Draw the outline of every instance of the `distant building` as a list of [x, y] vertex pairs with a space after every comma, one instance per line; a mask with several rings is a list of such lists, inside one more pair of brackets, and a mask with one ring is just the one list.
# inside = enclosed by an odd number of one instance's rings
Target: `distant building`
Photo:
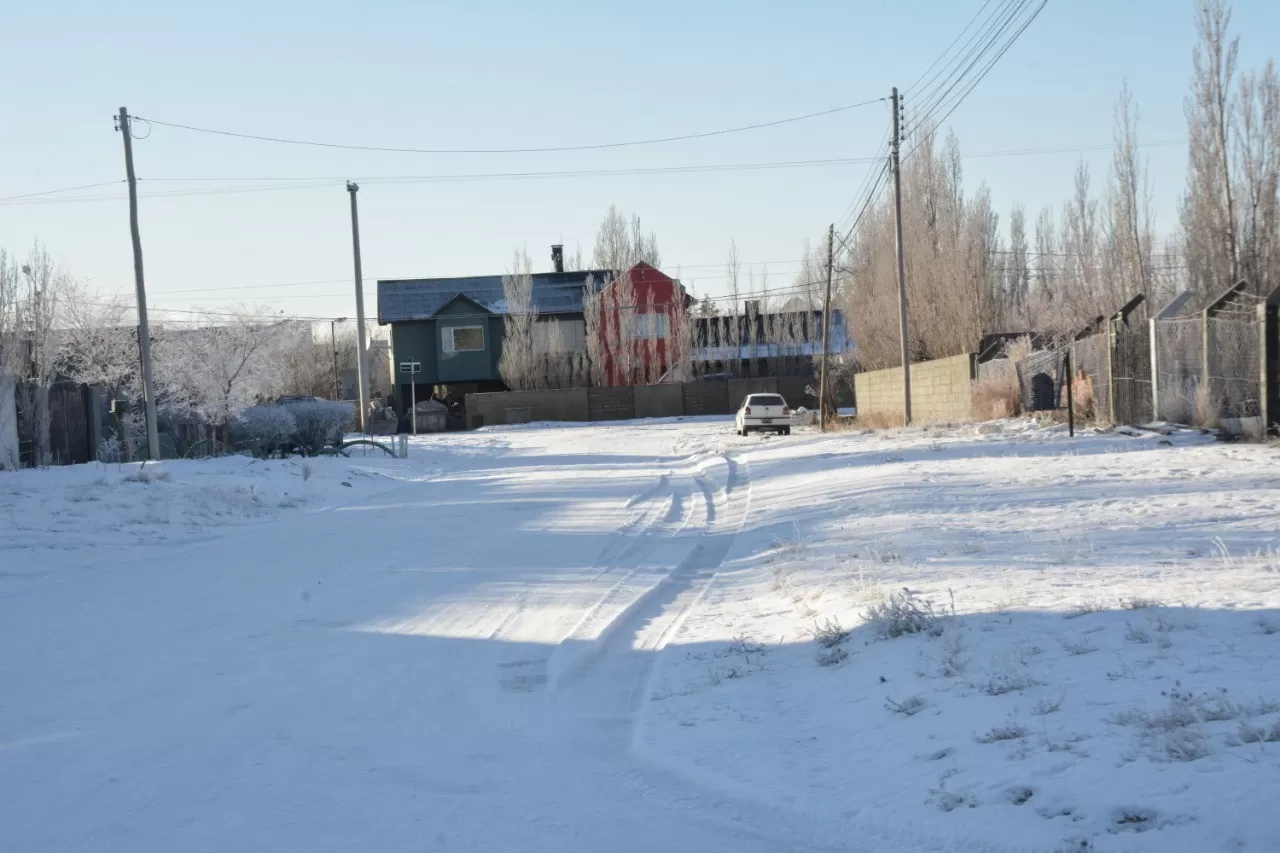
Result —
[[[390, 362], [396, 395], [402, 406], [409, 398], [411, 376], [399, 368], [407, 362], [417, 362], [421, 369], [414, 379], [419, 400], [430, 396], [435, 386], [448, 385], [450, 398], [459, 398], [465, 393], [506, 390], [498, 369], [508, 311], [500, 274], [462, 277], [385, 280], [377, 281], [377, 312], [379, 325], [390, 325]], [[583, 318], [583, 291], [589, 280], [605, 282], [614, 274], [606, 270], [564, 271], [560, 247], [553, 247], [553, 272], [533, 273], [533, 301], [539, 315], [534, 341], [548, 338], [551, 324], [558, 324], [561, 337], [572, 352], [585, 350], [585, 326]]]
[[[604, 353], [606, 378], [609, 385], [634, 385], [657, 379], [667, 372], [677, 352], [676, 330], [687, 319], [692, 301], [680, 282], [645, 262], [639, 262], [604, 286], [600, 292], [600, 351]], [[631, 348], [630, 376], [626, 376], [625, 361], [616, 349], [625, 345]], [[630, 323], [630, 329], [622, 329], [623, 323]], [[629, 285], [630, 294], [623, 296]]]

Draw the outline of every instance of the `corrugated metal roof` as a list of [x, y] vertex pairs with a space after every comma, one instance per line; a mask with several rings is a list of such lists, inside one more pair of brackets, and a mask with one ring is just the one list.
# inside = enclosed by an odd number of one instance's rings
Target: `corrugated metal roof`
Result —
[[[425, 279], [377, 280], [378, 322], [383, 323], [430, 319], [446, 305], [461, 294], [493, 313], [500, 315], [508, 313], [500, 275]], [[582, 311], [583, 288], [587, 278], [592, 275], [598, 287], [613, 277], [606, 269], [585, 271], [533, 273], [534, 305], [541, 314], [574, 313]]]

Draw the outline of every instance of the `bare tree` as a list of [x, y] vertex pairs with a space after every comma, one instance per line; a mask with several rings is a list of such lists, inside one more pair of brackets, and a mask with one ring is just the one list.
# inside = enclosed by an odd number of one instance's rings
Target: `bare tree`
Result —
[[1024, 328], [1028, 323], [1027, 310], [1030, 293], [1030, 273], [1025, 215], [1022, 205], [1015, 205], [1010, 215], [1008, 252], [1004, 266], [1004, 288], [1007, 311], [1005, 318], [1007, 328]]
[[1185, 104], [1189, 134], [1189, 179], [1182, 211], [1183, 229], [1187, 244], [1186, 252], [1194, 285], [1203, 292], [1210, 292], [1238, 279], [1239, 272], [1235, 206], [1232, 186], [1229, 144], [1234, 124], [1230, 93], [1238, 56], [1238, 39], [1227, 39], [1231, 13], [1224, 0], [1201, 0], [1196, 9], [1196, 26], [1200, 41], [1193, 51], [1193, 89]]
[[19, 271], [16, 261], [4, 250], [0, 248], [0, 470], [14, 469], [19, 466], [19, 440], [15, 393], [15, 384], [21, 370], [19, 324]]
[[504, 319], [505, 333], [498, 368], [503, 381], [513, 390], [531, 390], [537, 386], [534, 346], [534, 328], [537, 321], [537, 311], [533, 292], [532, 263], [526, 249], [519, 249], [514, 252], [511, 266], [503, 277], [502, 283], [506, 312]]
[[1237, 100], [1236, 163], [1240, 217], [1240, 273], [1251, 282], [1273, 287], [1280, 283], [1280, 80], [1273, 60], [1269, 60], [1261, 72], [1242, 74]]
[[620, 274], [631, 268], [635, 263], [643, 261], [658, 268], [661, 258], [656, 238], [652, 232], [644, 234], [639, 216], [633, 215], [629, 221], [615, 206], [611, 204], [597, 234], [592, 263], [598, 269], [604, 269]]
[[636, 365], [637, 352], [636, 337], [636, 295], [633, 283], [629, 275], [623, 274], [609, 287], [609, 353], [615, 376], [611, 377], [610, 384], [633, 385], [637, 382]]
[[1152, 272], [1154, 238], [1151, 205], [1151, 189], [1145, 162], [1139, 159], [1137, 130], [1139, 113], [1126, 82], [1123, 86], [1115, 109], [1114, 144], [1109, 192], [1108, 241], [1114, 273], [1113, 294], [1126, 301], [1131, 295], [1139, 293], [1149, 300], [1156, 297]]
[[58, 371], [70, 379], [83, 384], [102, 386], [115, 395], [135, 396], [141, 391], [137, 386], [140, 367], [136, 328], [130, 323], [132, 308], [121, 296], [90, 290], [81, 283], [69, 282], [59, 304], [59, 334]]
[[584, 330], [586, 342], [585, 364], [588, 384], [594, 387], [602, 387], [608, 384], [606, 372], [606, 355], [607, 349], [604, 333], [604, 308], [602, 295], [599, 285], [592, 276], [588, 276], [583, 291]]
[[19, 421], [21, 432], [32, 442], [33, 464], [45, 466], [53, 463], [50, 444], [51, 409], [50, 393], [57, 375], [58, 357], [58, 342], [56, 326], [59, 297], [68, 287], [69, 277], [54, 264], [47, 251], [38, 242], [29, 253], [22, 267], [18, 295], [18, 328], [20, 364], [18, 390], [22, 404]]
[[287, 325], [263, 310], [237, 309], [229, 319], [224, 315], [206, 317], [196, 328], [166, 327], [156, 330], [155, 361], [157, 396], [163, 393], [169, 410], [185, 410], [214, 428], [216, 438], [220, 432], [226, 442], [232, 420], [246, 408], [265, 399], [278, 385], [278, 367], [273, 356], [281, 334], [290, 332]]
[[736, 376], [740, 372], [741, 360], [742, 330], [740, 322], [741, 302], [741, 263], [735, 239], [731, 243], [726, 264], [727, 279], [730, 298], [730, 305], [723, 318], [726, 333], [722, 343], [731, 353], [729, 365], [729, 372]]

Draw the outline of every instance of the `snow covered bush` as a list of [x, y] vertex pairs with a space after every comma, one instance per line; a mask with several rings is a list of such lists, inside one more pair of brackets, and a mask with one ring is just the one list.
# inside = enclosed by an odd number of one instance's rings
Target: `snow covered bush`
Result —
[[275, 405], [260, 405], [247, 408], [237, 417], [236, 430], [237, 439], [257, 458], [267, 458], [280, 451], [286, 450], [294, 438], [298, 425], [294, 415], [287, 407]]
[[354, 408], [346, 403], [322, 400], [288, 402], [275, 407], [291, 415], [296, 424], [292, 438], [296, 450], [307, 456], [315, 456], [325, 447], [340, 444], [343, 434], [354, 425]]
[[879, 639], [891, 639], [908, 634], [927, 633], [932, 636], [940, 636], [942, 629], [940, 617], [929, 602], [918, 599], [909, 589], [904, 588], [901, 593], [894, 593], [885, 601], [870, 607], [866, 613], [869, 624]]

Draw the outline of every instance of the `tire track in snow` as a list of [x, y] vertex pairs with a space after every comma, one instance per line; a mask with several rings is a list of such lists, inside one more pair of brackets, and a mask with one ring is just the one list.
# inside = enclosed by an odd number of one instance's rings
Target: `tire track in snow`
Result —
[[[570, 664], [559, 671], [555, 686], [559, 689], [581, 691], [589, 697], [584, 705], [590, 715], [602, 724], [607, 748], [630, 750], [636, 735], [631, 731], [651, 683], [651, 674], [658, 654], [683, 624], [689, 613], [702, 601], [746, 516], [745, 501], [736, 496], [745, 491], [749, 499], [749, 481], [746, 469], [729, 455], [720, 455], [710, 464], [694, 469], [688, 476], [691, 500], [700, 497], [702, 528], [679, 536], [667, 551], [665, 565], [655, 565], [618, 590], [618, 601], [596, 613], [597, 623], [569, 644]], [[711, 469], [721, 467], [715, 463], [723, 463], [723, 487], [716, 490], [711, 478]]]

